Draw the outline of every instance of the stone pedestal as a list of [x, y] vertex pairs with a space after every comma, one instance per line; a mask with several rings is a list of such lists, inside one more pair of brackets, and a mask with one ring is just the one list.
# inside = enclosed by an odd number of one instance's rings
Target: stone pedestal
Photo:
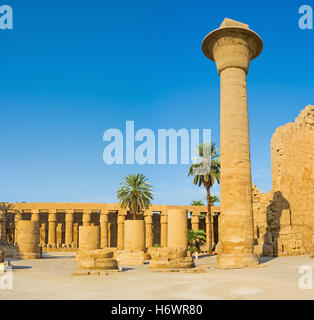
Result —
[[221, 212], [220, 221], [221, 225], [220, 232], [221, 254], [218, 255], [217, 263], [220, 268], [237, 268], [254, 266], [259, 263], [257, 256], [253, 254], [253, 225], [252, 192], [249, 133], [246, 76], [249, 69], [250, 60], [256, 58], [262, 50], [262, 41], [256, 33], [249, 29], [248, 25], [231, 20], [226, 18], [220, 27], [206, 36], [202, 45], [203, 52], [210, 59], [215, 61], [221, 82], [221, 116], [220, 120], [221, 172]]
[[190, 268], [195, 266], [192, 257], [187, 257], [188, 235], [188, 228], [187, 211], [183, 209], [168, 209], [168, 248], [152, 248], [147, 251], [151, 257], [150, 263], [148, 269], [150, 270], [167, 269], [169, 270], [174, 269], [174, 270]]
[[17, 225], [17, 240], [16, 238], [17, 249], [16, 258], [29, 259], [37, 259], [41, 258], [41, 248], [39, 245], [39, 229], [38, 222], [32, 221], [26, 221], [20, 220]]
[[85, 251], [77, 253], [76, 257], [77, 263], [77, 269], [92, 270], [114, 270], [118, 269], [118, 264], [117, 260], [113, 258], [114, 254], [114, 252], [107, 249], [99, 249], [97, 250]]
[[144, 251], [134, 250], [128, 250], [125, 249], [121, 250], [117, 250], [115, 253], [115, 258], [118, 262], [119, 265], [124, 266], [129, 266], [142, 265], [144, 264], [145, 256]]
[[149, 270], [164, 269], [168, 270], [175, 269], [185, 269], [195, 267], [192, 257], [187, 257], [187, 250], [182, 248], [149, 248], [148, 252], [151, 258], [148, 268]]
[[100, 227], [98, 226], [80, 226], [79, 229], [79, 251], [83, 252], [86, 251], [95, 250], [100, 248]]

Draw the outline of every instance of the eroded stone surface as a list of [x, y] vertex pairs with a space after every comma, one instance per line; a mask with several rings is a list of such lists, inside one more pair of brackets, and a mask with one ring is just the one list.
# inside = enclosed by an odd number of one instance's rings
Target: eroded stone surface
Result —
[[136, 265], [144, 265], [145, 255], [144, 251], [134, 250], [116, 250], [115, 255], [116, 260], [117, 260], [119, 265], [126, 266], [131, 265], [129, 266]]
[[277, 129], [271, 141], [272, 172], [273, 190], [265, 194], [261, 192], [253, 185], [253, 193], [254, 229], [255, 247], [255, 252], [261, 255], [267, 256], [300, 255], [311, 252], [312, 244], [312, 237], [314, 233], [314, 120], [314, 107], [310, 105], [301, 111], [294, 123], [289, 123]]
[[113, 258], [114, 256], [114, 252], [106, 249], [97, 249], [99, 250], [94, 250], [81, 252], [77, 253], [76, 257], [77, 263], [77, 269], [98, 270], [111, 270], [118, 269], [118, 264], [117, 260]]
[[182, 269], [191, 268], [195, 266], [192, 257], [187, 257], [187, 250], [182, 248], [152, 248], [148, 251], [152, 259], [151, 260], [148, 269], [152, 270], [155, 269]]

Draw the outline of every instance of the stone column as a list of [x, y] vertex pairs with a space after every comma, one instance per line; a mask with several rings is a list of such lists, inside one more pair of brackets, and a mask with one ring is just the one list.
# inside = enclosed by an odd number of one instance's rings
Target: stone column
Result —
[[124, 245], [123, 249], [128, 250], [140, 251], [144, 251], [145, 249], [145, 225], [144, 220], [126, 220], [124, 223]]
[[146, 237], [145, 242], [145, 247], [149, 249], [150, 248], [153, 246], [153, 227], [152, 222], [153, 224], [153, 220], [152, 218], [153, 214], [151, 211], [147, 211], [146, 213], [145, 211], [145, 217], [144, 215], [145, 223], [145, 231]]
[[91, 210], [84, 210], [83, 213], [83, 226], [90, 226], [91, 224]]
[[188, 228], [187, 211], [184, 209], [169, 209], [168, 212], [168, 247], [171, 248], [176, 248], [187, 249], [188, 245]]
[[126, 215], [126, 212], [122, 211], [123, 212], [119, 212], [118, 216], [117, 225], [118, 223], [117, 238], [117, 248], [118, 250], [122, 250], [124, 247], [124, 223]]
[[66, 211], [65, 222], [65, 245], [68, 247], [72, 246], [73, 242], [73, 230], [74, 214], [74, 210], [68, 210]]
[[17, 228], [17, 237], [16, 241], [17, 245], [17, 250], [16, 257], [24, 259], [38, 259], [41, 257], [41, 253], [39, 245], [39, 224], [35, 221], [29, 221], [25, 220], [25, 221], [19, 220]]
[[22, 216], [20, 212], [19, 211], [15, 211], [14, 221], [15, 225], [14, 241], [15, 245], [16, 244], [17, 236], [17, 229], [18, 223], [21, 219], [22, 221]]
[[80, 226], [79, 229], [79, 249], [80, 251], [84, 251], [95, 250], [100, 248], [100, 226]]
[[55, 247], [56, 245], [56, 222], [57, 218], [56, 216], [56, 212], [49, 212], [48, 215], [48, 245]]
[[220, 268], [234, 268], [254, 266], [258, 263], [258, 258], [253, 253], [253, 224], [252, 193], [248, 113], [246, 76], [248, 72], [250, 60], [256, 58], [262, 50], [262, 41], [256, 33], [249, 29], [248, 25], [228, 19], [225, 19], [219, 28], [207, 35], [203, 42], [202, 47], [204, 54], [210, 59], [215, 61], [220, 78], [221, 96], [220, 124], [221, 170], [221, 206], [222, 214], [220, 219], [222, 224], [221, 233], [221, 251], [218, 256], [217, 263]]
[[42, 223], [40, 226], [39, 233], [40, 231], [40, 245], [45, 246], [46, 242], [45, 244], [46, 236], [46, 223]]
[[7, 238], [6, 233], [6, 211], [0, 211], [0, 242], [5, 242]]
[[38, 224], [39, 226], [40, 216], [39, 210], [35, 209], [31, 210], [31, 221], [38, 222]]
[[193, 232], [194, 231], [198, 231], [199, 229], [199, 219], [200, 213], [197, 211], [193, 211], [191, 219], [191, 224]]
[[167, 216], [167, 212], [162, 212], [160, 217], [161, 233], [160, 235], [161, 239], [161, 246], [165, 248], [166, 247], [168, 246], [168, 227], [167, 223], [168, 221]]
[[109, 220], [108, 213], [103, 212], [102, 214], [101, 212], [100, 219], [101, 237], [101, 248], [105, 248], [108, 247], [108, 222]]

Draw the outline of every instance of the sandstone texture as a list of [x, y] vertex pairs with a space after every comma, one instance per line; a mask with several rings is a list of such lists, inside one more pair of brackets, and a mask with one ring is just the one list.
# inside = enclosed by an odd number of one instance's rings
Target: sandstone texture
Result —
[[253, 214], [252, 201], [250, 147], [247, 93], [247, 82], [246, 77], [249, 69], [250, 61], [259, 55], [263, 47], [262, 41], [256, 33], [249, 29], [248, 25], [229, 19], [225, 19], [219, 28], [207, 35], [203, 41], [202, 48], [205, 55], [216, 63], [217, 70], [220, 76], [221, 99], [220, 122], [221, 178], [221, 215], [219, 219], [219, 234], [221, 250], [217, 258], [217, 263], [220, 268], [237, 268], [254, 266], [259, 263], [257, 256], [253, 254]]
[[277, 129], [272, 138], [271, 143], [272, 178], [273, 190], [265, 194], [261, 192], [253, 185], [254, 236], [255, 240], [255, 252], [261, 255], [268, 256], [299, 255], [306, 254], [310, 254], [312, 249], [312, 238], [314, 234], [314, 107], [310, 105], [301, 111], [294, 123], [289, 123]]
[[195, 266], [192, 257], [187, 257], [187, 250], [182, 248], [150, 248], [148, 251], [151, 257], [151, 260], [148, 269], [152, 270], [155, 269], [182, 269], [191, 268]]
[[118, 269], [118, 264], [117, 260], [113, 258], [114, 256], [114, 252], [106, 249], [97, 249], [99, 250], [94, 250], [82, 252], [77, 253], [76, 257], [77, 263], [77, 269], [98, 270], [113, 270]]
[[124, 250], [116, 250], [115, 253], [115, 258], [118, 262], [118, 264], [122, 266], [142, 265], [144, 264], [145, 256], [145, 255], [144, 251], [136, 250], [126, 250], [122, 249]]
[[39, 227], [38, 222], [34, 221], [26, 221], [20, 220], [17, 225], [17, 234], [16, 245], [17, 249], [16, 254], [16, 258], [27, 259], [37, 259], [41, 258], [41, 248], [39, 244]]

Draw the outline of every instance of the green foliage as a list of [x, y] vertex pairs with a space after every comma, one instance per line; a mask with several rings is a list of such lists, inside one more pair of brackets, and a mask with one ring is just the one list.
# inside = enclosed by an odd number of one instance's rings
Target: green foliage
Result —
[[153, 247], [156, 248], [161, 248], [163, 247], [159, 244], [154, 244]]
[[216, 202], [220, 202], [220, 198], [216, 195], [212, 195], [210, 196], [211, 204], [215, 204]]
[[134, 220], [136, 215], [140, 212], [148, 209], [151, 205], [151, 200], [153, 199], [152, 188], [146, 177], [142, 174], [131, 174], [123, 178], [123, 182], [121, 183], [119, 188], [117, 192], [117, 198], [122, 208], [129, 208]]
[[194, 206], [204, 206], [204, 204], [202, 200], [195, 200], [193, 201], [192, 201], [191, 205]]
[[192, 252], [200, 251], [199, 250], [200, 246], [206, 242], [206, 234], [204, 230], [200, 230], [194, 231], [192, 230], [188, 230], [188, 250]]

